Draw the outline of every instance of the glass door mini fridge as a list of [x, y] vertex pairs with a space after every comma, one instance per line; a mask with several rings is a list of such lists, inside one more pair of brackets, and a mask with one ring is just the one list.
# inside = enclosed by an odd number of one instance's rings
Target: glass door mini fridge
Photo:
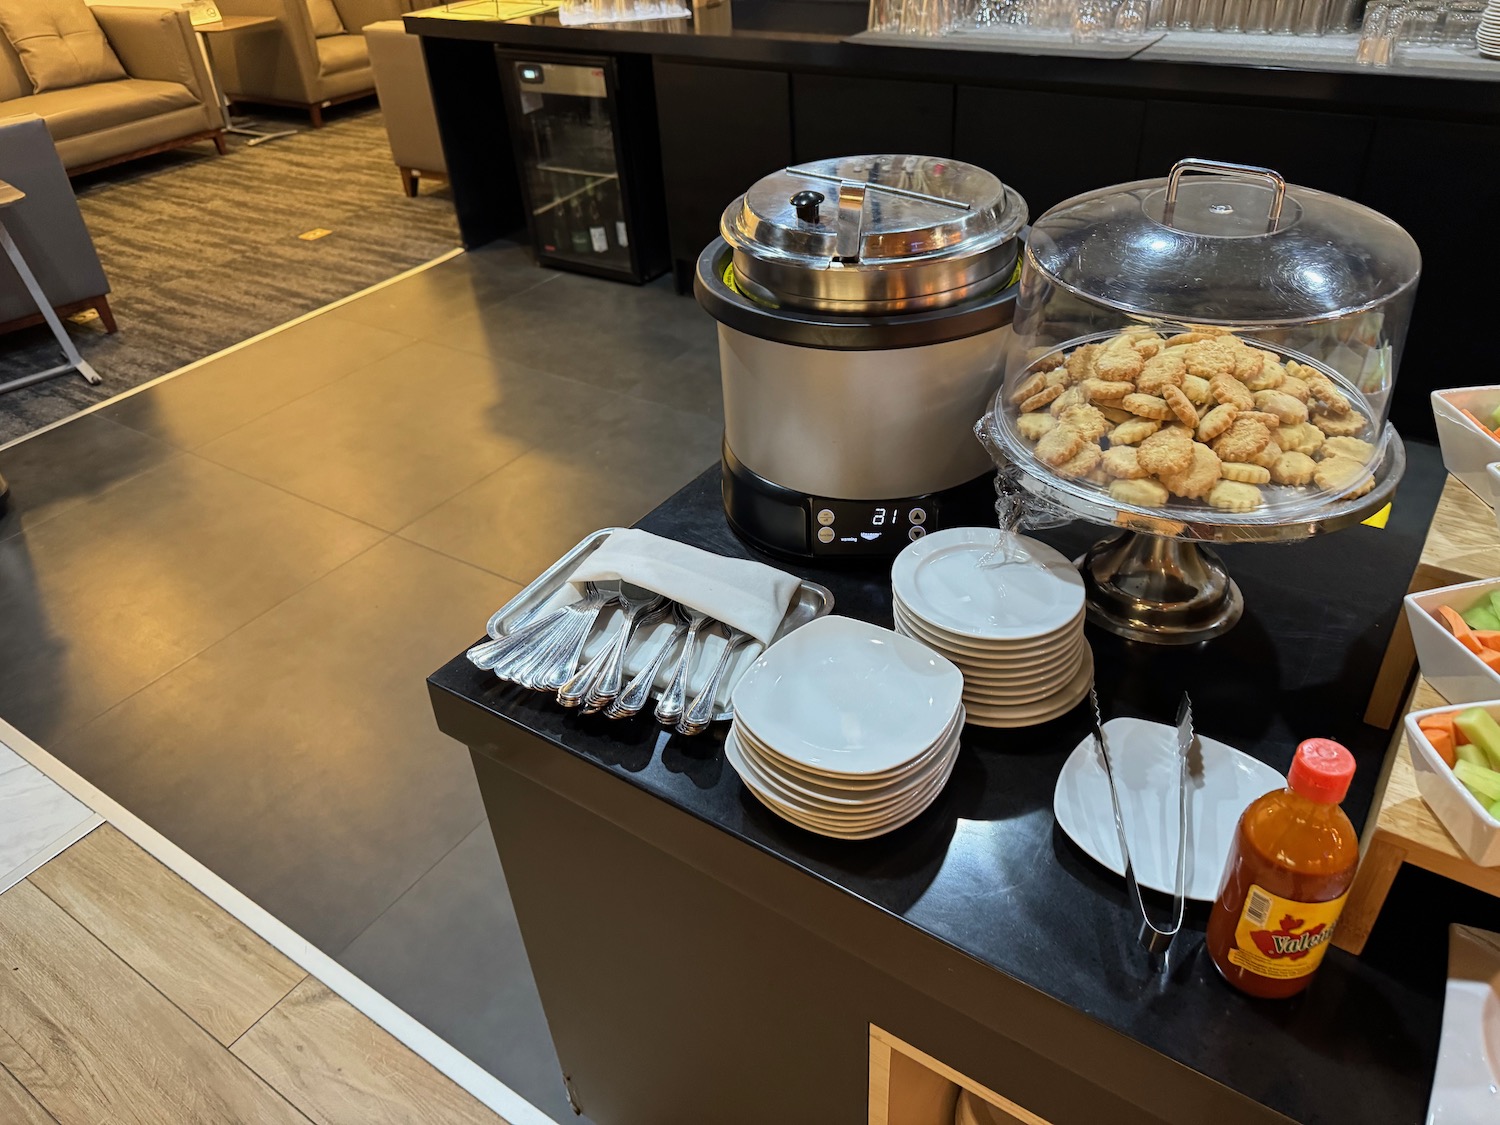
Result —
[[652, 77], [648, 58], [642, 67], [635, 59], [498, 51], [509, 119], [532, 245], [539, 264], [641, 284], [665, 272], [669, 263]]

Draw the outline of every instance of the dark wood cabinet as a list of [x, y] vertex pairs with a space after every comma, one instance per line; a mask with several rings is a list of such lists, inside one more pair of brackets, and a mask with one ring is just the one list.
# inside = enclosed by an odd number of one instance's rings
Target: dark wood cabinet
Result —
[[934, 156], [953, 156], [954, 86], [944, 83], [815, 74], [792, 75], [793, 118], [793, 157], [798, 162], [865, 153], [905, 153]]
[[1182, 102], [1151, 101], [1147, 103], [1138, 169], [1140, 178], [1165, 176], [1178, 159], [1191, 156], [1273, 168], [1291, 182], [1350, 197], [1356, 197], [1374, 129], [1373, 117], [1259, 106]]
[[1146, 105], [1143, 100], [960, 85], [957, 90], [954, 156], [992, 171], [1024, 196], [1033, 219], [1060, 201], [1089, 190], [1135, 179]]
[[657, 61], [654, 68], [670, 244], [678, 288], [686, 292], [698, 253], [717, 235], [720, 217], [727, 204], [757, 180], [792, 161], [789, 79], [783, 72]]

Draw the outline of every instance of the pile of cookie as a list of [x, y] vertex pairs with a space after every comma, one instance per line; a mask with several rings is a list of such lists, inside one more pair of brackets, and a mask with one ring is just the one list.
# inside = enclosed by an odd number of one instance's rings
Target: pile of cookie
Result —
[[1166, 337], [1139, 325], [1113, 337], [1041, 358], [1009, 396], [1019, 411], [1015, 429], [1035, 446], [1035, 456], [1060, 475], [1100, 484], [1117, 502], [1160, 508], [1174, 497], [1234, 513], [1252, 512], [1265, 503], [1262, 485], [1312, 486], [1339, 497], [1359, 497], [1374, 487], [1369, 465], [1377, 447], [1369, 440], [1370, 421], [1323, 371], [1250, 345], [1226, 329], [1201, 328]]

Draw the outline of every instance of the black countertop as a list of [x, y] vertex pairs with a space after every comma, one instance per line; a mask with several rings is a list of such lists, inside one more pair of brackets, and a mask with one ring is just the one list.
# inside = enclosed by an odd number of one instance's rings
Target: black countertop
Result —
[[[1446, 961], [1446, 925], [1440, 921], [1383, 943], [1396, 954], [1356, 958], [1332, 949], [1308, 994], [1286, 1002], [1253, 1001], [1222, 983], [1202, 949], [1206, 908], [1192, 905], [1166, 981], [1145, 970], [1122, 880], [1089, 859], [1055, 826], [1051, 796], [1063, 761], [1089, 730], [1083, 708], [1046, 725], [1014, 732], [967, 727], [954, 776], [935, 805], [909, 825], [873, 842], [838, 842], [807, 833], [773, 816], [748, 793], [722, 756], [722, 728], [696, 739], [668, 736], [646, 719], [621, 724], [565, 712], [541, 697], [498, 682], [459, 656], [432, 676], [429, 684], [524, 730], [685, 812], [881, 910], [1263, 1105], [1301, 1122], [1415, 1123], [1423, 1119], [1437, 1051]], [[1390, 735], [1361, 722], [1375, 676], [1445, 476], [1435, 447], [1412, 444], [1409, 470], [1384, 531], [1362, 526], [1295, 545], [1230, 547], [1221, 551], [1246, 596], [1246, 616], [1229, 634], [1201, 646], [1173, 648], [1132, 644], [1089, 627], [1105, 717], [1129, 714], [1170, 722], [1181, 691], [1192, 692], [1198, 733], [1225, 741], [1285, 771], [1297, 741], [1315, 735], [1337, 737], [1352, 749], [1360, 765], [1345, 807], [1358, 827], [1367, 814]], [[639, 527], [729, 556], [757, 557], [729, 532], [720, 509], [716, 468], [658, 507]], [[835, 591], [837, 612], [891, 626], [888, 568], [859, 571], [795, 568]], [[1075, 555], [1100, 535], [1099, 529], [1077, 524], [1038, 536]], [[1383, 917], [1376, 936], [1390, 939], [1398, 923]]]
[[1102, 89], [1198, 99], [1213, 95], [1291, 105], [1341, 105], [1358, 112], [1437, 113], [1445, 120], [1491, 120], [1500, 115], [1500, 83], [1454, 77], [1426, 77], [1394, 71], [1329, 72], [1280, 67], [1022, 54], [945, 45], [914, 47], [900, 44], [847, 40], [866, 27], [868, 4], [862, 0], [727, 0], [695, 9], [693, 18], [563, 27], [555, 13], [509, 21], [447, 18], [417, 14], [404, 17], [408, 31], [437, 38], [481, 40], [527, 49], [606, 54], [635, 53], [679, 59], [785, 69], [835, 71], [1079, 92]]

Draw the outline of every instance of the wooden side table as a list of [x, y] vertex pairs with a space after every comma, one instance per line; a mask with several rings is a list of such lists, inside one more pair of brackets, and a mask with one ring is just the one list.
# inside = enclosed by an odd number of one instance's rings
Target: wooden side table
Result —
[[[1362, 839], [1362, 861], [1332, 940], [1334, 945], [1357, 955], [1361, 952], [1373, 928], [1401, 864], [1411, 864], [1500, 898], [1500, 868], [1480, 867], [1465, 856], [1420, 795], [1404, 731], [1397, 731]], [[1411, 695], [1409, 711], [1444, 706], [1447, 702], [1420, 676]]]
[[222, 111], [226, 132], [251, 138], [246, 146], [253, 146], [273, 140], [295, 135], [299, 130], [293, 129], [266, 131], [254, 128], [252, 122], [244, 121], [236, 122], [230, 113], [228, 100], [213, 68], [212, 55], [207, 42], [207, 35], [230, 33], [272, 26], [278, 21], [272, 16], [232, 16], [223, 16], [217, 21], [194, 24], [192, 29], [198, 34], [209, 76]]
[[[1464, 582], [1500, 577], [1500, 532], [1493, 510], [1456, 478], [1450, 475], [1440, 498], [1408, 594]], [[1398, 616], [1364, 719], [1371, 725], [1388, 728], [1401, 711], [1405, 689], [1416, 661], [1415, 651], [1404, 613]]]

